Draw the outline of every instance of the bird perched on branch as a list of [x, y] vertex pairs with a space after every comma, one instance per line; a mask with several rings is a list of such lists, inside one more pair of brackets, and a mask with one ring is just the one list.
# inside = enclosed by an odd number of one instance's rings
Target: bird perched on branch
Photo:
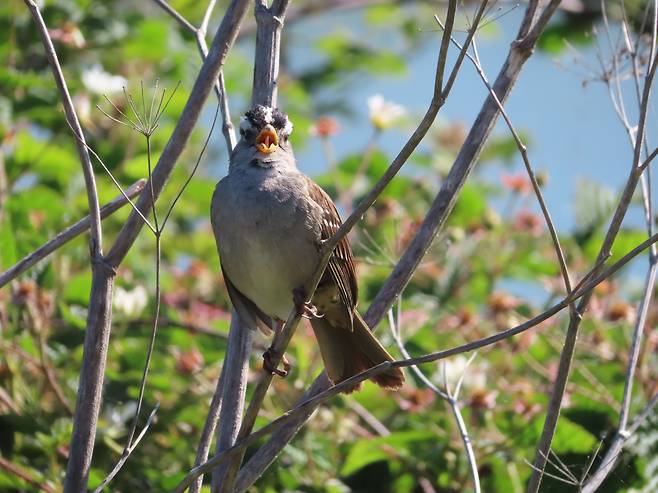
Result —
[[[377, 340], [357, 311], [357, 283], [353, 257], [347, 238], [343, 238], [334, 251], [310, 303], [303, 290], [319, 264], [322, 246], [340, 227], [341, 219], [330, 197], [314, 182], [298, 170], [289, 138], [294, 126], [280, 110], [257, 105], [242, 117], [240, 125], [240, 140], [231, 154], [228, 175], [218, 183], [212, 199], [211, 218], [225, 281], [231, 301], [242, 320], [252, 328], [259, 327], [267, 331], [280, 325], [295, 305], [310, 319], [329, 378], [336, 384], [379, 363], [394, 360]], [[405, 382], [400, 368], [392, 368], [372, 378], [380, 387], [398, 389]], [[266, 353], [263, 364], [266, 370], [285, 376], [269, 362]]]

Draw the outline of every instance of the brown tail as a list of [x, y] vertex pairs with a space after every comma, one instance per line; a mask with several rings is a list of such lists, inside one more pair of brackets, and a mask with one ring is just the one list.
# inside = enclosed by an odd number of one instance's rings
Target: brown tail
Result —
[[[329, 378], [336, 384], [350, 377], [385, 361], [393, 361], [393, 357], [384, 349], [374, 336], [363, 319], [355, 310], [354, 315], [353, 332], [346, 328], [332, 326], [326, 318], [314, 318], [311, 322]], [[404, 377], [400, 368], [392, 368], [371, 378], [375, 383], [384, 388], [396, 390], [404, 384]], [[349, 393], [360, 388], [360, 384], [345, 392]]]

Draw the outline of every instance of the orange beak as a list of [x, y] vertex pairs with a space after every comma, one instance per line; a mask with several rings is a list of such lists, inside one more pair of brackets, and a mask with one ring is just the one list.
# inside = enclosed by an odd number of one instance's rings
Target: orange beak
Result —
[[256, 139], [254, 144], [258, 151], [264, 154], [269, 154], [276, 150], [279, 141], [277, 133], [272, 125], [268, 124], [261, 131], [258, 135]]

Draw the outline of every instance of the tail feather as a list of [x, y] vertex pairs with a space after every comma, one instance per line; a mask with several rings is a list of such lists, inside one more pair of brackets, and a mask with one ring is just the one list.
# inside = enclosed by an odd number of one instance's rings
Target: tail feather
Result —
[[[352, 331], [346, 328], [332, 326], [326, 318], [319, 318], [311, 320], [312, 325], [329, 378], [336, 384], [348, 378], [385, 361], [393, 361], [393, 357], [381, 346], [359, 314], [355, 311]], [[381, 387], [395, 390], [400, 388], [404, 382], [404, 377], [400, 368], [392, 368], [371, 378], [373, 381]], [[360, 388], [360, 384], [346, 392], [351, 392]]]

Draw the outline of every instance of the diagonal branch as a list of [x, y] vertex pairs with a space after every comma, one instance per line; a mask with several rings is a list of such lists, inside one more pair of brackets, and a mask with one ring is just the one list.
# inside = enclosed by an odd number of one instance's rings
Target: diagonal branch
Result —
[[[0, 288], [48, 256], [59, 248], [66, 244], [88, 230], [91, 224], [90, 216], [88, 215], [60, 232], [55, 236], [11, 267], [4, 272], [0, 273]], [[139, 195], [145, 186], [146, 180], [140, 179], [131, 185], [125, 192], [126, 195], [119, 195], [100, 209], [100, 216], [103, 220], [108, 217], [128, 203], [127, 197], [131, 199]]]
[[[582, 317], [571, 317], [569, 324], [554, 386], [548, 406], [546, 418], [534, 462], [533, 473], [526, 489], [527, 493], [536, 493], [539, 489], [542, 475], [560, 414], [562, 400], [569, 376], [577, 338]], [[639, 119], [630, 173], [598, 255], [599, 260], [609, 255], [622, 223], [643, 170], [641, 164], [641, 157], [652, 85], [657, 66], [655, 57], [650, 63], [645, 78], [641, 101]], [[579, 302], [577, 308], [577, 313], [583, 313], [587, 307], [591, 297], [591, 293], [584, 296]]]
[[[571, 294], [572, 288], [570, 276], [564, 255], [557, 232], [549, 212], [529, 158], [526, 145], [523, 142], [511, 121], [504, 108], [490, 84], [481, 65], [477, 49], [475, 39], [473, 42], [474, 58], [467, 53], [468, 58], [474, 65], [478, 74], [489, 92], [509, 130], [512, 135], [524, 163], [525, 168], [532, 185], [535, 194], [549, 231], [557, 258], [567, 294]], [[570, 305], [571, 317], [577, 317], [575, 305]]]
[[[227, 374], [223, 388], [221, 418], [217, 436], [216, 456], [232, 446], [241, 435], [250, 432], [270, 382], [260, 381], [252, 397], [244, 423], [243, 416], [245, 395], [248, 373], [248, 363], [251, 350], [251, 337], [247, 338], [243, 335], [233, 335], [233, 332], [250, 332], [234, 311], [232, 318], [229, 339], [236, 338], [244, 339], [243, 344], [236, 344], [227, 350], [222, 372]], [[265, 0], [256, 0], [255, 5], [255, 14], [257, 25], [256, 46], [254, 66], [254, 78], [252, 92], [252, 105], [258, 104], [273, 107], [277, 105], [277, 92], [281, 39], [281, 33], [289, 0], [275, 1], [269, 9]], [[243, 453], [239, 453], [224, 465], [213, 470], [212, 491], [220, 493], [231, 493], [234, 488], [235, 479], [243, 459]]]
[[[156, 166], [153, 170], [153, 190], [155, 198], [158, 198], [176, 163], [189, 139], [198, 120], [202, 109], [216, 80], [236, 37], [241, 24], [245, 16], [249, 2], [248, 0], [232, 0], [220, 25], [185, 106], [176, 126], [165, 147]], [[115, 267], [119, 265], [134, 242], [142, 227], [142, 222], [137, 214], [133, 213], [120, 232], [115, 243], [107, 255], [108, 262]], [[150, 209], [149, 194], [142, 194], [137, 204], [138, 209], [146, 216]]]
[[[307, 283], [305, 290], [308, 299], [312, 298], [315, 289], [334, 249], [340, 241], [351, 229], [394, 177], [424, 137], [435, 119], [447, 96], [443, 91], [443, 78], [445, 71], [449, 41], [449, 34], [452, 28], [456, 11], [457, 0], [450, 0], [446, 23], [449, 27], [443, 37], [439, 53], [436, 72], [434, 92], [430, 106], [425, 116], [406, 144], [384, 174], [373, 188], [366, 198], [362, 201], [334, 235], [323, 246], [320, 262], [312, 278]], [[295, 307], [291, 312], [282, 329], [276, 332], [270, 348], [272, 366], [277, 366], [288, 345], [301, 318], [301, 314]], [[239, 436], [239, 438], [246, 437], [251, 431], [273, 378], [272, 374], [265, 374], [259, 382], [250, 401]], [[478, 13], [480, 18], [487, 2], [485, 0]], [[255, 78], [255, 83], [263, 83]], [[453, 73], [458, 68], [456, 64]]]
[[619, 260], [605, 269], [561, 301], [542, 313], [519, 325], [478, 340], [448, 349], [409, 359], [381, 363], [338, 384], [322, 390], [306, 400], [302, 401], [292, 409], [258, 430], [239, 440], [233, 446], [202, 465], [192, 469], [176, 487], [173, 493], [182, 493], [198, 475], [203, 474], [239, 453], [243, 452], [245, 448], [267, 435], [285, 427], [295, 426], [300, 416], [310, 415], [314, 409], [329, 399], [367, 379], [391, 369], [433, 362], [484, 347], [519, 334], [536, 326], [563, 310], [580, 297], [588, 296], [596, 286], [617, 272], [630, 261], [658, 241], [658, 234], [654, 234], [652, 237], [638, 245]]
[[[164, 0], [153, 0], [185, 29], [194, 35], [202, 60], [205, 60], [208, 54], [208, 47], [206, 42], [206, 38], [208, 23], [217, 0], [211, 0], [207, 7], [201, 24], [199, 28], [194, 27], [190, 22]], [[237, 143], [233, 125], [231, 119], [224, 79], [223, 71], [220, 70], [214, 90], [220, 105], [223, 123], [222, 129], [229, 154]]]
[[[396, 266], [375, 298], [364, 318], [371, 327], [375, 327], [404, 288], [453, 208], [458, 195], [494, 125], [498, 114], [497, 107], [491, 98], [487, 98], [467, 137], [465, 142], [439, 192], [431, 206], [419, 230]], [[504, 102], [511, 91], [525, 61], [529, 58], [541, 32], [559, 4], [559, 0], [552, 0], [542, 13], [533, 30], [534, 14], [530, 14], [530, 10], [535, 11], [538, 3], [536, 0], [529, 4], [516, 41], [512, 45], [493, 87], [500, 101]], [[245, 491], [272, 462], [278, 453], [294, 436], [316, 408], [311, 407], [298, 414], [296, 419], [280, 430], [254, 455], [238, 478], [238, 491]], [[331, 385], [324, 372], [303, 396], [305, 397], [325, 390]], [[350, 224], [351, 216], [333, 238], [337, 237]], [[413, 145], [410, 140], [398, 157], [404, 154], [408, 145]], [[475, 34], [472, 30], [467, 41]], [[532, 30], [532, 35], [526, 34]]]

